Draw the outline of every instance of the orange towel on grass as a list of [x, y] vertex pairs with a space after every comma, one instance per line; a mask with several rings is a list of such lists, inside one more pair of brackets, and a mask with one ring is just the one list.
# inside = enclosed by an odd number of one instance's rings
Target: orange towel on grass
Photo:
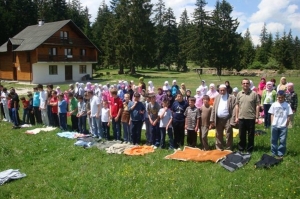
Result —
[[170, 155], [168, 155], [164, 158], [167, 159], [172, 159], [186, 161], [194, 161], [198, 162], [207, 161], [217, 162], [224, 157], [229, 154], [233, 152], [229, 150], [226, 150], [222, 151], [218, 150], [204, 151], [197, 148], [188, 147], [186, 146], [183, 151], [177, 151]]
[[143, 155], [145, 154], [154, 152], [154, 148], [152, 146], [148, 146], [144, 145], [145, 146], [135, 146], [131, 148], [125, 149], [124, 154], [129, 155]]

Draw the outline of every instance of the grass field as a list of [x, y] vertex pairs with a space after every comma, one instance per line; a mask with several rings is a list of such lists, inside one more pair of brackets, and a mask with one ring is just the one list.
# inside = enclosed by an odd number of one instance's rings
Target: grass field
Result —
[[[219, 198], [232, 199], [247, 198], [300, 198], [300, 149], [299, 142], [300, 138], [299, 113], [295, 118], [297, 125], [288, 131], [287, 154], [282, 163], [269, 169], [255, 169], [254, 165], [264, 153], [270, 154], [270, 134], [255, 137], [255, 148], [250, 161], [247, 165], [232, 173], [224, 169], [218, 164], [210, 162], [201, 163], [191, 162], [185, 162], [163, 159], [167, 155], [173, 153], [172, 151], [157, 149], [154, 153], [143, 156], [133, 157], [122, 155], [109, 155], [95, 148], [84, 149], [73, 145], [75, 141], [57, 137], [58, 130], [51, 132], [34, 135], [28, 135], [24, 133], [26, 129], [11, 130], [11, 125], [0, 121], [0, 171], [11, 168], [18, 169], [27, 174], [27, 177], [0, 186], [0, 199], [13, 198], [35, 198], [39, 199], [50, 198], [76, 198], [80, 199], [91, 198], [150, 198], [208, 198], [212, 199]], [[139, 71], [138, 73], [145, 77], [145, 82], [152, 80], [156, 88], [162, 86], [165, 79], [171, 83], [173, 79], [177, 79], [178, 84], [184, 82], [194, 93], [200, 82], [199, 76], [194, 72], [185, 73], [148, 71]], [[202, 76], [208, 84], [212, 82], [216, 84], [223, 83], [226, 79], [231, 82], [232, 87], [238, 86], [240, 89], [240, 82], [243, 77], [229, 76], [222, 76], [220, 82], [217, 76]], [[113, 75], [101, 77], [96, 83], [115, 82], [120, 79], [133, 80], [138, 83], [138, 76], [125, 76], [115, 75], [117, 71], [110, 71]], [[300, 86], [297, 86], [299, 79], [290, 77], [288, 81], [296, 83], [296, 92], [300, 95]], [[214, 139], [209, 139], [211, 148], [214, 149]], [[259, 77], [251, 77], [257, 86]], [[234, 146], [236, 150], [238, 138], [234, 138]], [[67, 84], [61, 84], [60, 88], [67, 88]], [[9, 87], [18, 85], [4, 85]], [[264, 128], [258, 125], [258, 129]]]

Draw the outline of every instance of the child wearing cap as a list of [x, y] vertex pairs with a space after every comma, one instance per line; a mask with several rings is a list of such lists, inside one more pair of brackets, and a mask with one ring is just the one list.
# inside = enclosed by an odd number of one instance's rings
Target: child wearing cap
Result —
[[[286, 152], [286, 142], [288, 130], [288, 126], [290, 121], [290, 117], [293, 113], [293, 112], [290, 105], [285, 101], [285, 91], [281, 90], [280, 89], [277, 93], [277, 102], [274, 102], [271, 106], [269, 110], [269, 112], [271, 115], [271, 123], [272, 127], [271, 132], [271, 151], [273, 156], [277, 156], [278, 158], [282, 159]], [[278, 147], [278, 143], [279, 141], [279, 145]]]

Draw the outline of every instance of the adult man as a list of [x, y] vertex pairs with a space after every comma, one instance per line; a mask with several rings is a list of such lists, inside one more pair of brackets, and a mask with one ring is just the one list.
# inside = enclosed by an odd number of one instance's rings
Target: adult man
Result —
[[233, 133], [232, 128], [230, 124], [231, 117], [233, 116], [233, 111], [235, 107], [235, 103], [236, 99], [235, 96], [227, 94], [227, 89], [225, 84], [221, 84], [219, 87], [219, 94], [215, 99], [214, 104], [212, 109], [212, 113], [210, 119], [211, 124], [216, 127], [216, 138], [215, 145], [216, 143], [216, 148], [220, 150], [223, 150], [223, 132], [225, 129], [226, 133], [226, 149], [230, 150], [232, 149], [233, 139]]
[[171, 110], [173, 113], [173, 119], [172, 124], [174, 132], [174, 145], [175, 149], [179, 147], [184, 145], [185, 131], [185, 118], [184, 113], [188, 105], [188, 103], [187, 102], [183, 100], [183, 97], [181, 93], [178, 93], [176, 99], [171, 108]]
[[101, 102], [99, 98], [95, 95], [94, 95], [92, 90], [88, 90], [88, 98], [90, 101], [90, 111], [87, 113], [90, 113], [92, 132], [94, 138], [98, 138], [102, 139], [102, 135], [101, 120]]
[[[239, 136], [240, 140], [238, 146], [239, 150], [242, 151], [252, 152], [254, 148], [254, 141], [255, 123], [257, 119], [258, 121], [259, 115], [259, 99], [258, 94], [250, 89], [250, 83], [249, 79], [245, 78], [242, 81], [242, 91], [241, 91], [237, 94], [236, 101], [236, 117], [235, 121], [240, 124], [239, 125]], [[246, 136], [248, 132], [248, 144], [246, 148]]]

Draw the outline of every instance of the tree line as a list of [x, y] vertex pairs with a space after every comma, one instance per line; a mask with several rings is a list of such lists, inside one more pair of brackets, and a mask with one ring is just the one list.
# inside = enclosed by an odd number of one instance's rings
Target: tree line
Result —
[[36, 24], [38, 19], [43, 19], [47, 22], [69, 19], [73, 20], [77, 25], [94, 43], [100, 49], [98, 65], [102, 67], [117, 67], [120, 74], [129, 71], [135, 74], [136, 67], [160, 69], [162, 65], [168, 68], [174, 67], [179, 71], [188, 71], [187, 62], [193, 62], [201, 67], [207, 67], [216, 68], [220, 76], [222, 69], [235, 69], [239, 71], [246, 68], [257, 69], [276, 69], [282, 72], [287, 69], [300, 69], [300, 42], [298, 36], [293, 36], [292, 31], [280, 33], [276, 31], [275, 35], [267, 30], [266, 24], [262, 27], [260, 38], [260, 45], [254, 46], [248, 28], [244, 35], [236, 31], [239, 25], [238, 19], [231, 17], [233, 7], [225, 0], [217, 0], [212, 11], [205, 10], [206, 0], [196, 0], [194, 12], [189, 14], [186, 9], [181, 14], [178, 24], [172, 8], [166, 8], [164, 0], [159, 0], [156, 4], [152, 4], [150, 0], [111, 0], [109, 7], [104, 0], [99, 7], [95, 21], [91, 24], [89, 11], [87, 7], [83, 8], [79, 0], [0, 0], [0, 42], [3, 43], [29, 25]]

